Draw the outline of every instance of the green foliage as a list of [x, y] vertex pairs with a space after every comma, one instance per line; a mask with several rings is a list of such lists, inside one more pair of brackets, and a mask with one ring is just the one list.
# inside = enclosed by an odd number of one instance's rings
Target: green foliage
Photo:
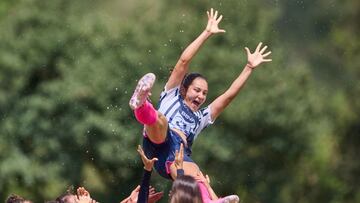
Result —
[[[210, 128], [204, 131], [195, 142], [193, 158], [211, 178], [214, 189], [221, 196], [236, 192], [244, 202], [359, 202], [359, 179], [360, 167], [357, 157], [359, 153], [360, 103], [356, 96], [360, 94], [359, 73], [359, 3], [352, 1], [234, 1], [164, 1], [120, 1], [21, 0], [15, 1], [1, 1], [0, 9], [0, 199], [4, 199], [11, 193], [17, 193], [37, 202], [52, 199], [61, 194], [70, 185], [87, 187], [94, 198], [102, 202], [115, 202], [125, 198], [141, 180], [142, 165], [135, 150], [141, 139], [142, 126], [136, 123], [127, 103], [137, 79], [146, 72], [154, 72], [158, 77], [152, 98], [155, 102], [172, 68], [184, 47], [203, 30], [206, 24], [206, 10], [212, 7], [217, 9], [225, 16], [221, 25], [227, 32], [212, 37], [202, 48], [191, 64], [191, 70], [203, 73], [208, 79], [210, 91], [208, 97], [209, 103], [224, 91], [241, 71], [246, 61], [245, 46], [253, 50], [260, 40], [272, 49], [272, 63], [261, 65], [253, 74], [240, 94]], [[154, 174], [152, 182], [159, 189], [168, 190], [171, 183]]]

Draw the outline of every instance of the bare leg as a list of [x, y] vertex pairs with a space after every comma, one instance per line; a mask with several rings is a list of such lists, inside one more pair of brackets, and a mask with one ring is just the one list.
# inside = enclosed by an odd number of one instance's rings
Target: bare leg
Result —
[[[183, 164], [184, 175], [188, 175], [194, 177], [198, 176], [200, 174], [200, 170], [198, 166], [194, 162], [190, 162], [184, 161]], [[174, 179], [176, 179], [177, 175], [177, 170], [174, 163], [170, 167], [171, 177]]]
[[152, 73], [147, 73], [140, 79], [129, 102], [130, 107], [134, 110], [135, 118], [142, 124], [144, 124], [147, 135], [152, 142], [157, 143], [161, 143], [165, 141], [167, 130], [168, 123], [166, 117], [156, 110], [153, 106], [147, 99], [153, 86], [155, 82], [156, 76]]
[[145, 131], [150, 140], [154, 143], [160, 143], [164, 142], [167, 135], [168, 123], [166, 117], [161, 113], [157, 111], [157, 119], [155, 123], [151, 125], [145, 125]]

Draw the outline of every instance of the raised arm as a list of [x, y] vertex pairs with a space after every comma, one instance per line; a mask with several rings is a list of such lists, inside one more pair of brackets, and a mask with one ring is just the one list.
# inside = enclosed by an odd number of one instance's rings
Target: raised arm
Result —
[[229, 104], [236, 96], [242, 88], [254, 69], [259, 65], [264, 62], [269, 62], [272, 60], [270, 59], [266, 59], [264, 58], [271, 54], [271, 52], [270, 51], [264, 54], [267, 48], [267, 46], [261, 47], [262, 43], [260, 42], [257, 47], [253, 54], [246, 46], [245, 49], [247, 53], [247, 63], [244, 68], [240, 75], [235, 79], [231, 85], [223, 94], [218, 97], [210, 104], [211, 112], [211, 116], [212, 120], [215, 120], [219, 115]]
[[207, 189], [209, 193], [211, 200], [216, 200], [220, 199], [218, 197], [212, 188], [210, 184], [210, 179], [208, 175], [204, 176], [200, 170], [198, 174], [195, 178], [197, 181], [202, 182], [203, 182]]
[[188, 71], [188, 67], [191, 60], [195, 55], [204, 42], [212, 35], [218, 33], [222, 33], [226, 31], [222, 29], [219, 29], [218, 25], [222, 19], [222, 15], [221, 14], [218, 18], [218, 11], [214, 11], [211, 7], [210, 13], [209, 11], [207, 11], [208, 21], [206, 28], [188, 47], [184, 50], [174, 68], [166, 84], [166, 90], [168, 90], [180, 85], [183, 78]]
[[152, 169], [154, 165], [154, 163], [159, 159], [155, 158], [152, 158], [151, 160], [147, 158], [141, 146], [139, 144], [137, 150], [141, 158], [144, 165], [144, 173], [137, 199], [137, 203], [148, 203], [149, 199], [149, 192], [150, 180]]
[[178, 150], [176, 150], [174, 163], [177, 170], [177, 177], [185, 175], [184, 174], [183, 166], [184, 152], [184, 148], [182, 142], [180, 145], [180, 149]]

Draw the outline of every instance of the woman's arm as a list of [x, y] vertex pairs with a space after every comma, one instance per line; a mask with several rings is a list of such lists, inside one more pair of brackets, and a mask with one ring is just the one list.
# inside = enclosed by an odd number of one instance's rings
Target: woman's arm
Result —
[[213, 34], [226, 32], [222, 29], [218, 29], [218, 25], [222, 19], [222, 15], [221, 14], [218, 18], [218, 11], [214, 11], [211, 7], [211, 12], [207, 11], [208, 21], [206, 29], [184, 50], [174, 68], [165, 86], [166, 90], [168, 90], [180, 85], [183, 78], [188, 71], [188, 67], [191, 60], [195, 55], [204, 42]]
[[226, 90], [223, 94], [218, 97], [210, 104], [211, 112], [211, 116], [212, 120], [215, 120], [219, 115], [229, 104], [237, 95], [242, 88], [254, 69], [259, 65], [264, 62], [268, 62], [272, 60], [270, 59], [266, 59], [264, 58], [271, 54], [271, 52], [270, 51], [264, 54], [267, 48], [267, 46], [262, 47], [261, 49], [262, 43], [260, 42], [257, 47], [254, 53], [251, 53], [249, 49], [246, 46], [245, 49], [247, 53], [247, 59], [248, 61], [240, 75], [235, 79], [228, 90]]
[[140, 145], [139, 145], [137, 150], [140, 155], [141, 158], [144, 165], [144, 173], [140, 188], [138, 195], [137, 203], [147, 203], [149, 198], [149, 190], [151, 174], [154, 163], [158, 160], [157, 158], [153, 158], [150, 160], [147, 158], [143, 150]]
[[206, 184], [208, 188], [208, 191], [210, 195], [211, 199], [216, 200], [218, 199], [218, 197], [214, 191], [213, 190], [211, 186], [210, 185], [210, 179], [208, 175], [206, 175], [206, 180], [207, 184]]

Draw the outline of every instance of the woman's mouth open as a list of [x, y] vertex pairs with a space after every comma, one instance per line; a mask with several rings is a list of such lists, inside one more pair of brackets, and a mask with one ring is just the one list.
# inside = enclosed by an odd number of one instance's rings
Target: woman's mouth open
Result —
[[192, 100], [192, 104], [198, 108], [198, 106], [199, 108], [201, 103], [198, 101], [194, 100], [193, 102]]

